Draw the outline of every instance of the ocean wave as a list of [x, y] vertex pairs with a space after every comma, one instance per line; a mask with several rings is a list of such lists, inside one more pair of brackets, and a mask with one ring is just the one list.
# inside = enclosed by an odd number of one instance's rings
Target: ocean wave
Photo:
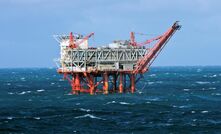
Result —
[[179, 106], [177, 107], [181, 109], [186, 108], [190, 108], [192, 106], [186, 105], [181, 105], [183, 106]]
[[210, 95], [216, 96], [220, 96], [221, 94], [221, 93], [213, 93]]
[[210, 77], [210, 78], [214, 78], [218, 76], [216, 74], [211, 76]]
[[179, 106], [175, 105], [172, 105], [173, 108], [181, 108], [179, 109], [190, 108], [192, 106], [190, 105], [183, 105]]
[[189, 91], [191, 89], [183, 89], [183, 91]]
[[12, 95], [16, 93], [10, 92], [7, 93], [10, 95]]
[[191, 111], [192, 114], [193, 112], [193, 114], [197, 112], [193, 111]]
[[5, 84], [8, 86], [9, 86], [12, 84], [10, 83]]
[[113, 104], [117, 102], [115, 101], [110, 101], [112, 102], [107, 102], [106, 105], [111, 104]]
[[154, 84], [154, 82], [148, 82], [149, 86], [150, 85]]
[[28, 93], [25, 91], [23, 91], [17, 94], [21, 95]]
[[39, 89], [41, 90], [37, 90], [37, 92], [44, 92], [46, 90], [43, 89]]
[[201, 111], [201, 113], [204, 113], [202, 114], [207, 113], [210, 111]]
[[157, 97], [153, 98], [148, 98], [144, 100], [153, 101], [159, 101], [161, 99]]
[[59, 79], [59, 81], [66, 81], [63, 79]]
[[34, 119], [38, 120], [42, 119], [39, 117], [34, 117]]
[[11, 120], [14, 118], [12, 117], [8, 117], [5, 119]]
[[[138, 94], [143, 94], [143, 92], [142, 91], [138, 91], [137, 89]], [[145, 86], [141, 89], [143, 90], [145, 87]]]
[[152, 74], [148, 76], [153, 77], [157, 75], [155, 74]]
[[[31, 92], [31, 91], [23, 91], [19, 93], [16, 94], [21, 95], [32, 93]], [[13, 94], [13, 93], [12, 92], [12, 94]]]
[[119, 104], [124, 105], [133, 105], [131, 103], [123, 102], [119, 102]]
[[80, 111], [86, 112], [90, 112], [92, 110], [88, 109], [80, 108]]
[[84, 118], [88, 118], [88, 117], [92, 119], [94, 119], [105, 120], [105, 119], [95, 116], [91, 114], [85, 114], [85, 115], [73, 117], [77, 119]]
[[210, 120], [206, 120], [210, 123], [215, 124], [221, 124], [221, 121]]
[[25, 77], [20, 78], [21, 81], [25, 82], [26, 81]]
[[194, 83], [201, 84], [209, 84], [211, 83], [207, 81], [205, 82], [201, 81], [197, 81]]

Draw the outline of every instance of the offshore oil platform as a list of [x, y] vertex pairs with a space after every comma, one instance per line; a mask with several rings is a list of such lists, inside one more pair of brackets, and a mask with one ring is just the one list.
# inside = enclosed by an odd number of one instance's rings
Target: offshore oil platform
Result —
[[[72, 88], [71, 93], [74, 94], [84, 93], [88, 93], [92, 95], [98, 93], [108, 94], [109, 93], [120, 93], [129, 92], [134, 93], [136, 88], [135, 87], [136, 83], [143, 77], [143, 73], [147, 72], [150, 66], [175, 32], [181, 28], [177, 20], [166, 32], [161, 35], [143, 42], [139, 44], [135, 39], [135, 33], [131, 31], [129, 40], [117, 40], [105, 47], [100, 47], [96, 48], [88, 46], [88, 39], [95, 34], [94, 33], [84, 36], [80, 34], [72, 34], [72, 32], [68, 35], [54, 35], [55, 39], [60, 43], [60, 53], [59, 66], [57, 72], [64, 75], [64, 78], [70, 82]], [[126, 83], [126, 80], [130, 82]]]

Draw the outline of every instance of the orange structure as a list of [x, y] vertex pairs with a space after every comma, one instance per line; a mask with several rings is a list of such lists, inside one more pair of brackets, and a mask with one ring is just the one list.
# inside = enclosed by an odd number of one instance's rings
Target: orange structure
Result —
[[92, 95], [98, 93], [108, 94], [109, 93], [120, 93], [129, 92], [134, 93], [136, 90], [136, 84], [142, 76], [143, 73], [147, 72], [150, 66], [158, 55], [175, 32], [182, 27], [176, 21], [165, 33], [161, 35], [141, 43], [135, 42], [135, 33], [131, 32], [130, 36], [130, 40], [120, 40], [110, 43], [108, 47], [104, 47], [92, 48], [88, 47], [88, 39], [95, 34], [92, 33], [84, 37], [79, 34], [74, 34], [74, 36], [71, 32], [69, 36], [62, 35], [55, 38], [59, 41], [61, 49], [60, 66], [57, 71], [61, 74], [64, 74], [64, 78], [70, 82], [72, 89], [72, 94], [87, 93]]

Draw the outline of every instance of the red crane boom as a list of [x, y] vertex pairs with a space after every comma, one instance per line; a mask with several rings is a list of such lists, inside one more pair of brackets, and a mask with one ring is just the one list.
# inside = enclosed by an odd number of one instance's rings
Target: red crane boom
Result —
[[165, 45], [177, 30], [178, 30], [182, 27], [178, 24], [178, 21], [176, 21], [171, 28], [168, 29], [167, 32], [166, 32], [161, 36], [159, 36], [156, 38], [153, 39], [159, 39], [159, 40], [150, 50], [142, 59], [138, 61], [135, 67], [135, 68], [132, 73], [135, 74], [142, 73], [146, 72], [148, 68], [160, 52]]
[[93, 34], [94, 36], [94, 32], [93, 32], [86, 36], [78, 42], [75, 41], [74, 43], [74, 36], [73, 36], [71, 31], [70, 35], [69, 39], [70, 37], [69, 41], [70, 39], [69, 47], [73, 48], [77, 48], [77, 46], [78, 46], [86, 40], [88, 40]]

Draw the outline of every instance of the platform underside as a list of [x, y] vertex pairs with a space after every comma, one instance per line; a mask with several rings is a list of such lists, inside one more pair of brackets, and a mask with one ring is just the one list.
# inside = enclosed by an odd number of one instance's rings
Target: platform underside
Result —
[[[84, 92], [92, 94], [98, 93], [102, 93], [107, 94], [113, 92], [117, 92], [121, 93], [129, 91], [133, 93], [135, 91], [136, 75], [132, 73], [135, 67], [138, 60], [142, 58], [147, 54], [148, 50], [144, 48], [124, 48], [112, 49], [108, 48], [94, 49], [77, 49], [63, 48], [61, 51], [61, 60], [60, 58], [61, 67], [57, 71], [62, 74], [64, 74], [64, 78], [68, 80], [72, 87], [72, 94], [78, 94]], [[130, 83], [126, 85], [126, 81]]]
[[62, 55], [60, 60], [61, 66], [58, 70], [59, 73], [69, 73], [88, 72], [92, 73], [90, 72], [96, 73], [100, 72], [101, 73], [106, 71], [115, 72], [131, 72], [134, 68], [138, 60], [142, 58], [148, 51], [147, 49], [143, 48], [128, 48], [110, 49], [106, 48], [98, 49], [76, 49], [64, 48], [61, 53], [61, 55]]

